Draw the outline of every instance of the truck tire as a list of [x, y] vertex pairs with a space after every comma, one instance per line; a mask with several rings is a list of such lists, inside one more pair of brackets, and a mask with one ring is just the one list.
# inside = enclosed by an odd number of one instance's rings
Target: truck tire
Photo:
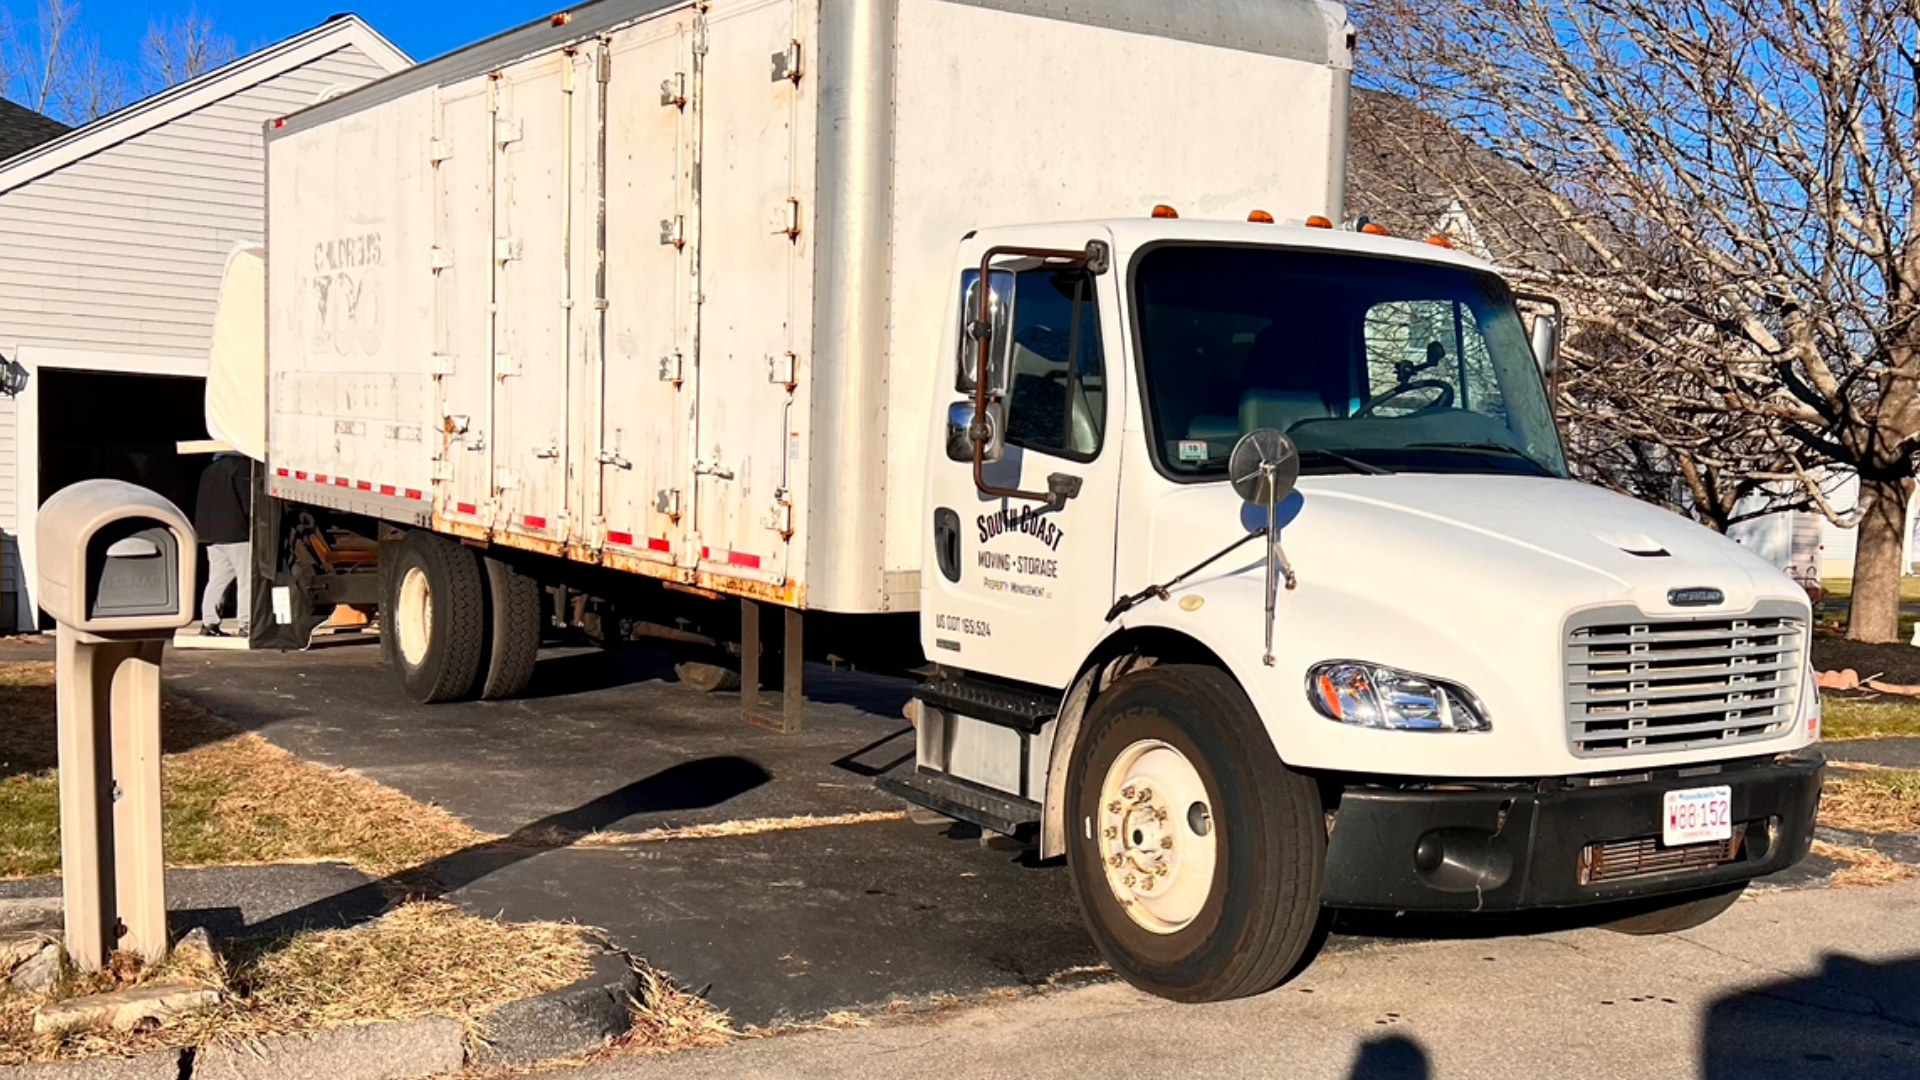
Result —
[[1299, 964], [1314, 941], [1321, 908], [1326, 833], [1317, 785], [1283, 765], [1250, 701], [1226, 673], [1207, 666], [1166, 665], [1131, 674], [1094, 700], [1068, 771], [1068, 858], [1073, 884], [1091, 935], [1114, 970], [1136, 987], [1179, 1002], [1216, 1001], [1261, 993], [1280, 984]]
[[680, 684], [698, 693], [738, 691], [743, 683], [737, 667], [724, 663], [728, 658], [721, 650], [699, 647], [675, 647], [670, 655], [676, 677]]
[[411, 698], [423, 704], [463, 699], [472, 696], [477, 687], [486, 644], [486, 612], [482, 576], [476, 556], [470, 549], [424, 530], [414, 530], [402, 539], [383, 601], [381, 616], [383, 648]]
[[1670, 934], [1701, 926], [1722, 914], [1733, 906], [1745, 891], [1746, 883], [1742, 883], [1704, 894], [1693, 894], [1688, 898], [1652, 910], [1604, 924], [1605, 928], [1619, 933], [1640, 936]]
[[533, 675], [542, 638], [544, 616], [541, 587], [534, 579], [515, 570], [510, 564], [492, 557], [483, 557], [486, 574], [488, 608], [488, 648], [480, 696], [487, 701], [513, 697], [525, 690]]

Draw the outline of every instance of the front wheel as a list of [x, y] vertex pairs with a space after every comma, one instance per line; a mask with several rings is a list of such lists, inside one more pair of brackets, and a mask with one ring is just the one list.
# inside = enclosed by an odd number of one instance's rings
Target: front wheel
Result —
[[1068, 860], [1076, 893], [1095, 943], [1117, 973], [1142, 990], [1183, 1002], [1215, 1001], [1261, 993], [1283, 982], [1311, 947], [1319, 917], [1325, 854], [1324, 816], [1315, 783], [1282, 764], [1248, 698], [1225, 673], [1205, 666], [1168, 665], [1127, 676], [1093, 703], [1068, 774]]

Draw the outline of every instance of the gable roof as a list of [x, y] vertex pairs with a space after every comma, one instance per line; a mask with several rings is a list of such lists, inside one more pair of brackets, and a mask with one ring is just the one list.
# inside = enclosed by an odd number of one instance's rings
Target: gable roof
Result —
[[69, 130], [66, 124], [0, 97], [0, 162], [52, 139]]
[[0, 161], [0, 194], [46, 174], [352, 44], [376, 64], [392, 72], [411, 66], [411, 59], [355, 15], [338, 15], [322, 24], [234, 60], [214, 70], [133, 103], [73, 130]]

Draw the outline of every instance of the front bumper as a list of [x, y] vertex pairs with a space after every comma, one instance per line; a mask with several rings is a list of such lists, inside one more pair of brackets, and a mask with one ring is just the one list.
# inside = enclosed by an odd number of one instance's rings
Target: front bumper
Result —
[[[1811, 750], [1792, 755], [1665, 769], [1627, 777], [1551, 779], [1528, 785], [1437, 784], [1422, 787], [1351, 784], [1343, 789], [1328, 843], [1324, 899], [1329, 906], [1410, 911], [1497, 911], [1570, 906], [1683, 892], [1742, 882], [1787, 868], [1806, 856], [1811, 844], [1825, 758]], [[1659, 846], [1666, 791], [1717, 785], [1730, 786], [1736, 839], [1720, 850], [1701, 845], [1670, 849]]]

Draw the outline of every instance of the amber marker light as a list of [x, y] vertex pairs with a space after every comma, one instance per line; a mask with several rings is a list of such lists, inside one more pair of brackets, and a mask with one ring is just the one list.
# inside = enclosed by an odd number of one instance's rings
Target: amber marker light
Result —
[[1151, 216], [1156, 219], [1176, 219], [1180, 216], [1174, 207], [1164, 204], [1159, 204], [1154, 207], [1152, 211]]
[[1270, 224], [1274, 224], [1275, 220], [1272, 214], [1263, 210], [1256, 209], [1250, 212], [1247, 220], [1252, 223]]
[[1313, 215], [1306, 218], [1304, 223], [1306, 227], [1322, 229], [1333, 229], [1333, 222], [1328, 218], [1321, 215]]

